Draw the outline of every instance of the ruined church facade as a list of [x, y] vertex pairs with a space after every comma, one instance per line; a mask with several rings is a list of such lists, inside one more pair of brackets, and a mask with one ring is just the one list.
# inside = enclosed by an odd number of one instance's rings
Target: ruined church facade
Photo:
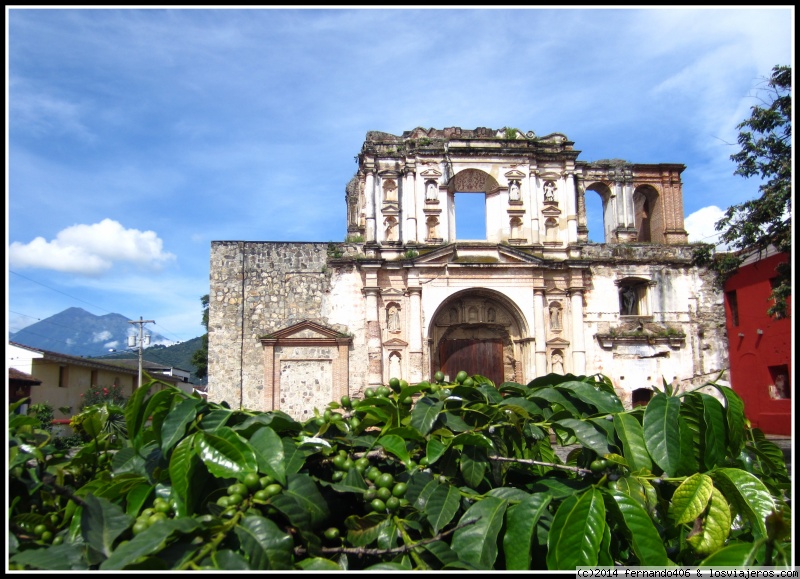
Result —
[[[630, 406], [644, 401], [665, 381], [690, 387], [714, 379], [727, 365], [724, 310], [710, 271], [694, 264], [684, 228], [680, 163], [639, 164], [616, 160], [585, 162], [564, 134], [537, 135], [512, 129], [414, 129], [399, 136], [369, 131], [359, 156], [357, 173], [346, 186], [347, 241], [340, 243], [216, 241], [211, 246], [208, 399], [257, 410], [280, 409], [302, 420], [345, 394], [356, 397], [396, 376], [415, 384], [440, 370], [452, 378], [461, 369], [486, 376], [498, 385], [507, 381], [524, 383], [548, 373], [609, 375], [621, 399]], [[468, 194], [485, 208], [485, 233], [466, 240], [460, 235], [459, 202]], [[604, 243], [589, 243], [585, 199], [596, 194], [602, 203]]]

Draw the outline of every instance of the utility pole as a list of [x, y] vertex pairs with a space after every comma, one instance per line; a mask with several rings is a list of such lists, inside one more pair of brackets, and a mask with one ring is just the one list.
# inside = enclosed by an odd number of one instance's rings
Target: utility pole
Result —
[[137, 344], [133, 342], [138, 342], [138, 352], [139, 356], [138, 367], [138, 387], [141, 388], [142, 384], [142, 365], [143, 361], [142, 354], [143, 346], [146, 337], [146, 340], [149, 345], [150, 335], [144, 336], [144, 324], [156, 322], [153, 320], [143, 320], [141, 316], [139, 321], [127, 321], [131, 324], [139, 324], [139, 335], [137, 340], [135, 336], [128, 336], [128, 348], [135, 347]]

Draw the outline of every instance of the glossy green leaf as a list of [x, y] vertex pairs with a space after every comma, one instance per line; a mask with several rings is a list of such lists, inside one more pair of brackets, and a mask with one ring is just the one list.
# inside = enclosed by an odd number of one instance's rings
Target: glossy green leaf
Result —
[[245, 516], [234, 529], [251, 566], [253, 570], [288, 570], [293, 568], [293, 541], [291, 535], [285, 533], [270, 519], [259, 516]]
[[580, 412], [570, 400], [569, 398], [554, 388], [548, 387], [543, 388], [538, 388], [531, 391], [528, 397], [537, 400], [542, 400], [546, 402], [545, 406], [549, 406], [558, 405], [569, 412], [573, 416], [580, 416]]
[[156, 392], [149, 398], [145, 407], [145, 420], [151, 420], [151, 432], [156, 434], [158, 440], [162, 440], [162, 428], [163, 422], [170, 410], [176, 392], [172, 387], [164, 390], [160, 390]]
[[113, 542], [132, 525], [133, 518], [126, 514], [119, 505], [102, 498], [89, 494], [84, 499], [85, 504], [80, 519], [82, 537], [87, 544], [91, 545], [93, 549], [108, 557], [113, 550]]
[[728, 468], [721, 468], [710, 473], [716, 486], [733, 506], [737, 512], [747, 519], [751, 526], [754, 537], [760, 539], [766, 537], [766, 518], [775, 508], [775, 503], [766, 486], [754, 475], [740, 469]]
[[135, 516], [140, 512], [153, 490], [153, 486], [146, 481], [145, 483], [138, 485], [130, 490], [126, 497], [126, 512], [128, 515]]
[[380, 525], [385, 519], [385, 515], [375, 513], [371, 513], [365, 516], [351, 515], [345, 519], [345, 525], [347, 529], [347, 542], [356, 547], [365, 547], [376, 541], [380, 532]]
[[603, 534], [598, 552], [598, 566], [603, 567], [613, 567], [615, 564], [614, 558], [611, 552], [611, 533], [609, 525], [607, 523], [603, 528]]
[[173, 533], [188, 534], [194, 532], [200, 525], [194, 518], [183, 517], [175, 519], [168, 519], [159, 521], [132, 538], [129, 542], [119, 545], [113, 552], [100, 566], [101, 571], [124, 570], [141, 558], [160, 552]]
[[494, 450], [494, 446], [491, 440], [483, 434], [475, 432], [466, 432], [456, 436], [450, 441], [449, 445], [450, 447], [461, 446], [475, 446], [487, 449]]
[[705, 510], [712, 495], [713, 483], [711, 477], [701, 473], [696, 473], [683, 481], [674, 492], [669, 507], [668, 514], [675, 524], [691, 523]]
[[575, 397], [595, 408], [597, 413], [616, 413], [623, 412], [624, 409], [618, 397], [606, 391], [601, 390], [586, 382], [580, 381], [571, 381], [558, 384], [555, 386], [558, 390], [569, 392]]
[[703, 415], [705, 427], [704, 432], [704, 456], [703, 461], [707, 469], [709, 470], [722, 463], [725, 458], [727, 446], [725, 416], [725, 410], [717, 399], [709, 395], [700, 393], [703, 404]]
[[442, 442], [436, 438], [430, 438], [426, 445], [426, 455], [429, 465], [435, 463], [444, 453], [447, 449], [449, 445]]
[[[83, 549], [80, 544], [64, 544], [41, 549], [30, 549], [13, 554], [8, 561], [12, 563], [24, 565], [29, 569], [38, 570], [61, 571], [88, 571], [88, 566], [83, 556]], [[21, 572], [11, 573], [16, 574]]]
[[249, 571], [252, 569], [242, 554], [232, 551], [229, 549], [222, 549], [216, 551], [211, 554], [210, 558], [215, 568], [220, 570], [229, 571]]
[[209, 472], [215, 476], [222, 478], [240, 478], [244, 473], [257, 470], [257, 464], [255, 454], [246, 442], [228, 427], [223, 426], [212, 432], [198, 432], [195, 441], [195, 448], [198, 455], [205, 464]]
[[213, 432], [225, 425], [232, 415], [233, 411], [223, 408], [215, 408], [203, 416], [200, 423], [201, 429], [207, 432]]
[[178, 496], [182, 497], [182, 506], [185, 511], [179, 514], [185, 515], [193, 511], [193, 507], [198, 495], [196, 488], [198, 481], [194, 477], [200, 462], [195, 446], [194, 440], [197, 435], [193, 434], [180, 441], [172, 453], [169, 463], [169, 472], [173, 487]]
[[284, 462], [285, 456], [283, 442], [280, 436], [268, 425], [257, 430], [249, 439], [249, 443], [254, 452], [258, 466], [259, 471], [267, 473], [274, 478], [282, 485], [286, 486], [286, 472]]
[[555, 423], [573, 432], [581, 444], [592, 450], [601, 456], [613, 451], [609, 447], [606, 433], [602, 431], [592, 422], [570, 418], [557, 420]]
[[398, 435], [390, 434], [388, 435], [379, 437], [376, 444], [382, 447], [386, 451], [398, 457], [404, 464], [408, 463], [410, 459], [406, 445], [406, 441]]
[[385, 518], [378, 526], [378, 530], [377, 545], [379, 549], [392, 549], [398, 547], [398, 530], [392, 518]]
[[628, 538], [641, 566], [665, 567], [671, 566], [671, 562], [667, 556], [663, 540], [650, 517], [643, 507], [634, 499], [623, 493], [615, 491], [607, 492], [613, 500], [617, 510], [628, 532]]
[[306, 474], [301, 473], [288, 476], [288, 486], [278, 495], [272, 499], [278, 507], [276, 500], [280, 497], [292, 498], [307, 516], [308, 521], [307, 525], [313, 529], [323, 522], [329, 516], [329, 511], [327, 503], [322, 496], [312, 478]]
[[286, 475], [298, 473], [304, 466], [308, 453], [302, 449], [290, 438], [282, 438], [284, 458], [284, 466]]
[[492, 569], [498, 553], [498, 535], [502, 527], [507, 501], [493, 497], [488, 497], [474, 503], [459, 520], [459, 525], [468, 521], [475, 521], [475, 523], [460, 528], [454, 533], [451, 546], [461, 559], [479, 569]]
[[679, 417], [678, 428], [680, 435], [680, 444], [681, 450], [679, 466], [676, 475], [681, 476], [688, 476], [700, 470], [702, 457], [700, 453], [703, 447], [699, 444], [700, 434], [700, 420], [695, 421], [695, 417], [691, 414], [684, 414], [682, 411]]
[[734, 543], [716, 551], [701, 561], [697, 566], [702, 568], [737, 567], [746, 567], [751, 565], [755, 545], [751, 543]]
[[723, 495], [716, 489], [712, 487], [712, 492], [708, 507], [708, 512], [702, 522], [702, 530], [694, 535], [687, 536], [687, 541], [700, 556], [708, 555], [722, 548], [730, 532], [732, 518], [730, 508]]
[[416, 429], [420, 434], [425, 435], [430, 431], [444, 405], [444, 401], [438, 401], [426, 396], [418, 400], [411, 411], [411, 416], [410, 425]]
[[759, 429], [753, 429], [753, 435], [755, 447], [754, 451], [760, 462], [767, 464], [763, 469], [765, 471], [773, 470], [781, 474], [788, 474], [786, 463], [783, 451], [773, 442], [765, 438]]
[[673, 476], [679, 467], [681, 459], [681, 439], [679, 425], [680, 399], [660, 393], [654, 396], [647, 405], [643, 419], [643, 428], [646, 447], [654, 462], [669, 476]]
[[126, 403], [124, 412], [128, 435], [132, 441], [139, 438], [141, 428], [145, 420], [143, 404], [153, 383], [146, 383], [136, 389]]
[[726, 417], [728, 446], [730, 452], [733, 456], [737, 456], [741, 451], [744, 445], [745, 425], [744, 403], [737, 393], [728, 387], [720, 386], [719, 390], [723, 395], [726, 401], [725, 415]]
[[601, 494], [598, 490], [591, 488], [579, 496], [569, 497], [560, 505], [554, 516], [548, 537], [547, 565], [549, 570], [573, 570], [579, 566], [597, 566], [598, 554], [604, 531], [605, 521], [605, 509]]
[[457, 564], [459, 561], [458, 555], [453, 551], [447, 543], [441, 540], [429, 542], [421, 546], [436, 558], [442, 565]]
[[339, 565], [333, 561], [322, 557], [313, 557], [304, 559], [298, 562], [297, 565], [302, 571], [343, 571], [344, 569]]
[[524, 417], [534, 417], [541, 416], [542, 410], [540, 406], [533, 401], [522, 397], [510, 397], [502, 400], [498, 405], [504, 408], [509, 408], [514, 412]]
[[526, 497], [517, 504], [509, 507], [506, 513], [506, 529], [503, 539], [503, 550], [507, 570], [530, 570], [531, 558], [531, 548], [534, 531], [541, 516], [546, 510], [553, 498], [544, 493], [526, 495]]
[[652, 462], [645, 443], [644, 432], [643, 428], [638, 419], [630, 413], [619, 413], [614, 416], [613, 424], [618, 437], [622, 445], [622, 452], [631, 470], [635, 472], [641, 470], [652, 470]]
[[161, 447], [163, 452], [166, 453], [186, 435], [186, 427], [197, 417], [197, 409], [202, 403], [200, 400], [189, 398], [182, 401], [169, 412], [162, 425], [162, 438]]
[[472, 446], [468, 446], [462, 451], [459, 467], [465, 482], [472, 488], [476, 488], [480, 485], [489, 466], [485, 451], [479, 448]]

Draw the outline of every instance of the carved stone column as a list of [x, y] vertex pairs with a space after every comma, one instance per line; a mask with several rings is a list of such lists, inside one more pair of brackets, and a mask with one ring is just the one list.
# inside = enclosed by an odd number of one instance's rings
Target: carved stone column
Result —
[[364, 191], [365, 199], [365, 217], [366, 223], [365, 242], [373, 243], [377, 241], [376, 236], [376, 214], [375, 191], [375, 186], [374, 167], [370, 165], [369, 167], [365, 165], [364, 169], [366, 173], [365, 187]]
[[533, 170], [530, 174], [530, 196], [531, 202], [530, 237], [531, 243], [538, 244], [542, 241], [540, 239], [539, 222], [541, 194], [539, 183], [539, 170]]
[[567, 241], [569, 245], [576, 243], [578, 238], [577, 231], [577, 193], [575, 185], [575, 179], [573, 171], [566, 174], [567, 225], [568, 229]]
[[572, 368], [571, 372], [576, 375], [583, 375], [586, 371], [586, 359], [584, 333], [583, 310], [583, 288], [570, 288], [572, 327], [571, 345], [572, 347]]
[[382, 385], [383, 380], [382, 363], [382, 356], [381, 333], [378, 308], [379, 306], [378, 298], [380, 294], [380, 288], [376, 286], [371, 287], [364, 287], [362, 290], [366, 298], [367, 351], [368, 355], [368, 371], [367, 382], [369, 387], [376, 387]]
[[403, 232], [403, 242], [409, 244], [416, 244], [418, 241], [418, 234], [416, 213], [417, 211], [415, 177], [415, 168], [413, 161], [408, 163], [405, 168], [405, 176], [402, 193], [401, 202], [401, 207], [406, 219], [406, 226]]
[[546, 330], [545, 325], [545, 288], [534, 288], [534, 327], [535, 349], [535, 371], [537, 377], [547, 374]]
[[409, 358], [410, 378], [411, 382], [418, 382], [422, 380], [424, 376], [422, 366], [423, 359], [422, 344], [421, 296], [422, 291], [422, 287], [408, 287], [409, 300], [410, 304], [409, 310]]

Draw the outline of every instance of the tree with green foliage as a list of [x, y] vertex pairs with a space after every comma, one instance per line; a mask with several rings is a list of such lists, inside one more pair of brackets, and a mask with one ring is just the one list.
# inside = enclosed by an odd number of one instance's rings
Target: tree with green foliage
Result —
[[195, 375], [200, 379], [207, 377], [208, 361], [208, 336], [209, 314], [209, 293], [201, 297], [201, 302], [203, 307], [202, 324], [207, 331], [202, 337], [202, 341], [201, 348], [196, 351], [192, 358], [192, 362], [195, 368]]
[[771, 246], [788, 255], [790, 259], [777, 267], [775, 283], [771, 295], [772, 303], [767, 312], [778, 319], [788, 316], [787, 300], [791, 294], [791, 226], [792, 165], [791, 66], [775, 66], [760, 93], [761, 104], [751, 107], [751, 116], [738, 125], [740, 151], [730, 157], [738, 165], [735, 174], [748, 178], [758, 176], [765, 182], [759, 187], [760, 197], [730, 207], [715, 225], [716, 230], [722, 232], [719, 240], [734, 250], [713, 262], [721, 283], [736, 271], [746, 257], [754, 253], [763, 253]]
[[124, 428], [111, 428], [116, 412], [97, 405], [80, 418], [87, 444], [70, 454], [57, 451], [35, 418], [9, 412], [9, 566], [15, 570], [133, 571], [198, 570], [247, 571], [438, 570], [573, 570], [578, 566], [780, 566], [791, 564], [790, 481], [781, 450], [746, 420], [742, 400], [728, 387], [709, 382], [717, 397], [698, 390], [678, 392], [665, 383], [646, 406], [625, 410], [607, 376], [546, 375], [525, 385], [508, 382], [497, 387], [484, 377], [460, 372], [453, 383], [441, 376], [412, 385], [400, 379], [364, 391], [364, 399], [340, 398], [302, 422], [280, 411], [235, 410], [172, 387], [151, 393], [153, 381], [136, 390], [124, 408]]

